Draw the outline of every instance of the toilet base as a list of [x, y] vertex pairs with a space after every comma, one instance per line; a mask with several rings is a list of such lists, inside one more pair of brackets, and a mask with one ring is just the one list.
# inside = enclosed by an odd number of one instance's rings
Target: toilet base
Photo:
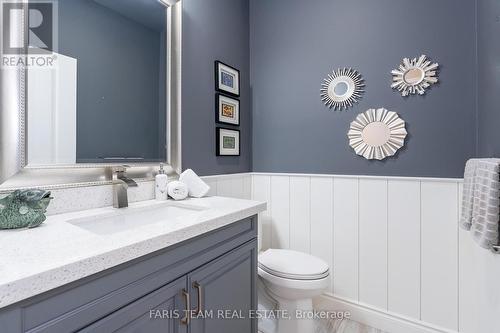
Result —
[[313, 319], [309, 319], [303, 315], [309, 313], [313, 310], [312, 303], [312, 299], [292, 300], [281, 299], [277, 299], [279, 304], [278, 307], [283, 313], [287, 312], [288, 318], [280, 318], [278, 321], [278, 328], [277, 333], [313, 333], [314, 331], [315, 324]]

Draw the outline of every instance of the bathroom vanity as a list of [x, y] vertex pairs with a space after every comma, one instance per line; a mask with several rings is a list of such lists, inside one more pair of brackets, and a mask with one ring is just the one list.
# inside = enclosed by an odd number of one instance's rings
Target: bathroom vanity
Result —
[[257, 331], [256, 321], [249, 316], [249, 312], [257, 307], [256, 291], [257, 267], [257, 214], [265, 209], [265, 204], [253, 201], [215, 197], [192, 199], [181, 202], [144, 202], [133, 204], [127, 209], [104, 208], [52, 216], [38, 229], [0, 232], [0, 242], [3, 253], [0, 259], [0, 326], [4, 332], [14, 333], [19, 332], [182, 332], [253, 333]]

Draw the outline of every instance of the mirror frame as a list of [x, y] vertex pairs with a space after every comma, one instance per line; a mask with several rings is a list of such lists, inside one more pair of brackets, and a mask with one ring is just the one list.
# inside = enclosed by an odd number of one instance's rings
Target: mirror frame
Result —
[[[411, 59], [407, 58], [404, 58], [398, 68], [391, 71], [393, 78], [393, 82], [390, 87], [400, 92], [403, 97], [406, 97], [412, 95], [424, 95], [428, 89], [439, 81], [438, 75], [439, 67], [439, 63], [434, 63], [425, 55], [421, 55], [420, 57]], [[414, 70], [419, 70], [423, 76], [417, 83], [411, 83], [406, 81], [405, 77], [408, 72]]]
[[[321, 99], [326, 106], [335, 110], [341, 111], [350, 107], [351, 107], [361, 99], [364, 89], [365, 84], [363, 78], [359, 72], [351, 68], [340, 68], [335, 70], [325, 78], [320, 91]], [[335, 94], [335, 86], [340, 83], [345, 83], [347, 86], [347, 91], [342, 95]]]
[[[0, 70], [0, 193], [10, 192], [15, 189], [32, 188], [52, 189], [104, 185], [111, 184], [114, 168], [124, 165], [119, 163], [101, 164], [87, 164], [32, 166], [27, 165], [27, 109], [27, 70], [21, 66]], [[161, 2], [166, 5], [167, 45], [171, 47], [167, 48], [167, 131], [167, 158], [164, 162], [167, 173], [171, 176], [178, 176], [182, 170], [181, 131], [181, 100], [182, 0], [169, 0]], [[139, 163], [128, 164], [127, 172], [128, 176], [140, 181], [152, 180], [158, 169], [159, 163]], [[15, 37], [20, 41], [24, 41], [24, 49], [27, 49], [28, 21], [24, 19], [22, 24], [16, 25]], [[28, 14], [27, 2], [19, 0], [25, 18]], [[0, 25], [3, 25], [3, 9], [0, 5]], [[0, 33], [0, 43], [3, 37]]]
[[[407, 134], [405, 121], [399, 117], [398, 113], [382, 108], [377, 109], [370, 109], [362, 113], [358, 114], [356, 118], [351, 122], [349, 130], [347, 134], [349, 141], [349, 145], [354, 149], [355, 153], [369, 160], [382, 160], [388, 157], [394, 156], [400, 148], [404, 147]], [[389, 137], [381, 145], [375, 146], [365, 141], [365, 129], [375, 123], [381, 124], [387, 127]]]

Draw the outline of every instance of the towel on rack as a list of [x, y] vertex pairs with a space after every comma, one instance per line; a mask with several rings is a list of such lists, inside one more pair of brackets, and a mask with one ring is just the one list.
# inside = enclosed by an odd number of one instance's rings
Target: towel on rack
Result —
[[471, 159], [466, 162], [464, 174], [463, 190], [462, 195], [462, 202], [460, 222], [461, 227], [466, 230], [470, 230], [472, 223], [472, 219], [474, 187], [474, 178], [477, 166], [479, 159]]
[[500, 214], [500, 159], [491, 159], [472, 159], [467, 161], [464, 174], [464, 183], [462, 201], [462, 209], [460, 222], [460, 226], [465, 229], [471, 231], [474, 240], [482, 247], [487, 249], [491, 249], [499, 244]]

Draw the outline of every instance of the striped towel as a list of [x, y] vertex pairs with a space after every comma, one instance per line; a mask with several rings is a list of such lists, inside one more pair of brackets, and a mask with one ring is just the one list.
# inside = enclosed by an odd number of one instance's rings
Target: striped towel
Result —
[[463, 229], [470, 230], [475, 241], [482, 247], [488, 249], [493, 249], [493, 246], [499, 245], [500, 221], [500, 159], [470, 159], [466, 164], [464, 175], [464, 181], [460, 225]]

